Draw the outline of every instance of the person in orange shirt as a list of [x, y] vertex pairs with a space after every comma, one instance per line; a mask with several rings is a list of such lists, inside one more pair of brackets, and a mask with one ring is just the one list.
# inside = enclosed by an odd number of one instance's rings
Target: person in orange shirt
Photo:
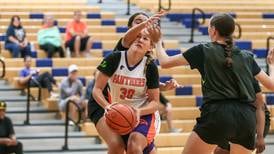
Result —
[[80, 10], [74, 12], [74, 17], [73, 21], [72, 21], [67, 24], [66, 31], [66, 35], [65, 39], [66, 41], [65, 45], [67, 49], [67, 46], [73, 54], [72, 55], [76, 57], [80, 56], [80, 51], [82, 56], [83, 55], [86, 53], [88, 53], [91, 48], [93, 41], [92, 36], [91, 38], [88, 34], [88, 30], [87, 26], [85, 22], [81, 21], [82, 14]]

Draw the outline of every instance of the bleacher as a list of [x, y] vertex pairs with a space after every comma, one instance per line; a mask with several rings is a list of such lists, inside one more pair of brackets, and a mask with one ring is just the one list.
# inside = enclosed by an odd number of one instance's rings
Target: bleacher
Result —
[[[18, 138], [22, 140], [25, 146], [26, 153], [61, 152], [61, 145], [63, 144], [64, 120], [57, 120], [54, 116], [58, 111], [57, 99], [50, 99], [45, 89], [42, 93], [42, 102], [31, 101], [31, 125], [23, 125], [26, 96], [20, 96], [19, 91], [23, 88], [18, 82], [18, 72], [23, 68], [23, 60], [11, 58], [10, 53], [4, 49], [5, 32], [9, 24], [12, 15], [20, 15], [22, 24], [27, 32], [27, 38], [35, 46], [32, 52], [33, 62], [33, 67], [39, 68], [42, 72], [49, 71], [59, 83], [68, 73], [67, 67], [71, 64], [77, 64], [79, 67], [79, 75], [83, 85], [87, 85], [88, 81], [92, 79], [92, 75], [97, 66], [100, 62], [115, 46], [119, 38], [123, 35], [126, 30], [127, 19], [117, 17], [115, 12], [103, 10], [99, 5], [88, 5], [88, 0], [41, 0], [37, 1], [31, 0], [0, 0], [0, 7], [1, 14], [0, 25], [1, 56], [5, 57], [6, 71], [5, 80], [8, 84], [0, 83], [0, 89], [1, 99], [7, 100], [9, 107], [13, 109], [8, 110], [8, 116], [11, 116], [15, 123]], [[200, 8], [205, 11], [207, 19], [205, 25], [199, 25], [197, 37], [206, 37], [207, 33], [206, 25], [211, 15], [216, 12], [230, 12], [241, 26], [243, 31], [241, 40], [237, 40], [237, 46], [243, 49], [253, 50], [258, 58], [265, 58], [266, 54], [266, 37], [273, 35], [274, 29], [274, 9], [273, 7], [274, 1], [270, 0], [261, 1], [257, 0], [226, 1], [210, 0], [194, 0], [190, 1], [184, 0], [172, 0], [172, 9], [167, 16], [167, 23], [175, 22], [183, 26], [189, 36], [189, 27], [191, 15], [191, 10], [196, 7]], [[201, 79], [197, 70], [192, 70], [187, 66], [182, 66], [170, 69], [163, 69], [159, 67], [160, 77], [161, 82], [172, 78], [176, 79], [184, 87], [165, 92], [164, 93], [173, 105], [173, 110], [174, 126], [183, 129], [183, 133], [168, 133], [167, 123], [164, 120], [161, 125], [161, 132], [156, 138], [156, 145], [160, 154], [177, 154], [181, 152], [186, 141], [196, 121], [194, 120], [200, 115], [199, 107], [202, 103], [202, 96], [200, 83]], [[37, 33], [41, 26], [42, 19], [45, 14], [50, 14], [54, 16], [63, 38], [67, 22], [71, 21], [74, 9], [80, 9], [84, 15], [83, 20], [87, 22], [89, 33], [96, 40], [90, 52], [91, 58], [57, 58], [47, 59], [45, 53], [37, 47]], [[106, 146], [98, 143], [94, 136], [98, 135], [92, 123], [85, 123], [81, 125], [82, 131], [78, 132], [73, 131], [73, 127], [70, 127], [70, 152], [84, 151], [88, 152], [97, 153], [95, 151], [106, 151]], [[168, 35], [164, 41], [168, 54], [172, 55], [180, 53], [186, 50], [191, 44], [181, 42], [173, 32]], [[154, 13], [158, 8], [158, 0], [131, 0], [131, 2], [143, 9], [151, 10]], [[266, 101], [271, 112], [274, 116], [274, 95], [268, 94], [266, 97]], [[274, 117], [272, 117], [271, 126], [271, 131], [274, 132]], [[37, 89], [33, 88], [30, 92], [37, 97]], [[14, 89], [10, 94], [5, 88]], [[167, 27], [166, 31], [175, 30]], [[269, 92], [264, 87], [263, 92]], [[57, 93], [59, 89], [54, 89]], [[165, 6], [167, 2], [163, 2]], [[274, 46], [273, 41], [271, 46]]]

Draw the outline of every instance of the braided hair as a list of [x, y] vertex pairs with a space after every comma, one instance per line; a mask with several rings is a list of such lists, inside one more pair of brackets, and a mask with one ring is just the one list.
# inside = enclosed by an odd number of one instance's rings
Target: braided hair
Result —
[[220, 36], [225, 38], [225, 41], [226, 45], [224, 49], [225, 49], [225, 64], [224, 64], [226, 68], [231, 68], [232, 66], [233, 61], [232, 58], [233, 40], [233, 39], [232, 35], [235, 29], [235, 22], [232, 16], [228, 14], [217, 14], [212, 17], [209, 25], [215, 27], [215, 28], [218, 32]]

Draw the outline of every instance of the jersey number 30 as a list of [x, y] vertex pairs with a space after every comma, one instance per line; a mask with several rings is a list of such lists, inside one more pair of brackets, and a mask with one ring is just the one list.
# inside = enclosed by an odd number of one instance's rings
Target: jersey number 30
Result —
[[135, 92], [135, 91], [136, 90], [132, 89], [121, 88], [120, 90], [121, 94], [120, 95], [120, 99], [125, 99], [126, 98], [131, 99], [133, 96]]

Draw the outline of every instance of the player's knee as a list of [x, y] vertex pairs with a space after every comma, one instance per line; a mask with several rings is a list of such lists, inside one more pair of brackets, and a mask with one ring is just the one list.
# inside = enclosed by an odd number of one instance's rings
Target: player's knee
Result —
[[127, 153], [131, 154], [135, 154], [142, 153], [143, 149], [142, 147], [138, 142], [139, 139], [138, 134], [134, 134], [134, 133], [130, 135], [127, 146], [127, 151], [128, 151]]
[[130, 154], [137, 154], [142, 153], [143, 150], [141, 146], [139, 145], [134, 144], [134, 142], [129, 142], [127, 148], [127, 153]]
[[113, 152], [114, 154], [114, 152], [119, 153], [123, 152], [124, 151], [124, 147], [123, 142], [122, 144], [119, 140], [115, 139], [112, 139], [107, 142], [109, 150]]

